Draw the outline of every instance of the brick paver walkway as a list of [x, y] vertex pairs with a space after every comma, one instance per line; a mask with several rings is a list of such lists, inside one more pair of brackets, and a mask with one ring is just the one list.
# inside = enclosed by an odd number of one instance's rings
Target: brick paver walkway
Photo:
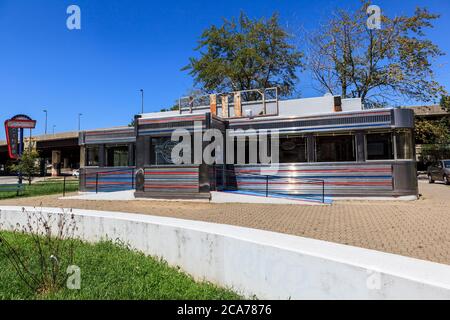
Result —
[[94, 201], [58, 200], [56, 196], [52, 196], [0, 201], [0, 205], [17, 205], [59, 207], [117, 211], [130, 212], [198, 220], [256, 228], [291, 234], [399, 254], [442, 263], [450, 264], [450, 186], [439, 184], [430, 185], [420, 180], [419, 185], [423, 197], [416, 201], [338, 201], [330, 206], [268, 205], [244, 204], [221, 204], [151, 201]]

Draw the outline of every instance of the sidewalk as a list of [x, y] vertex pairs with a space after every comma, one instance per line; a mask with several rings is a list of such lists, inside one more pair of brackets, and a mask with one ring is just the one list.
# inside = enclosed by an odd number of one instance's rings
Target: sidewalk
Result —
[[419, 188], [424, 197], [415, 201], [337, 201], [330, 205], [309, 206], [286, 204], [258, 204], [163, 201], [118, 201], [60, 200], [58, 196], [13, 199], [0, 201], [0, 205], [19, 205], [74, 208], [100, 210], [129, 212], [221, 223], [279, 232], [382, 251], [441, 263], [450, 264], [450, 187], [440, 183], [432, 184], [420, 181]]

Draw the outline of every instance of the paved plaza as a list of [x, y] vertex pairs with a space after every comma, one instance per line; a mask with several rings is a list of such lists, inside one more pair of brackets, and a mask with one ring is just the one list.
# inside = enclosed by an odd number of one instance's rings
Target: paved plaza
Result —
[[76, 208], [128, 212], [206, 221], [274, 231], [372, 249], [443, 263], [450, 264], [450, 186], [438, 183], [430, 185], [423, 181], [419, 181], [419, 187], [422, 198], [416, 201], [336, 201], [330, 206], [314, 206], [271, 204], [214, 204], [201, 202], [147, 201], [99, 201], [58, 199], [59, 196], [51, 196], [3, 200], [0, 205], [15, 205]]

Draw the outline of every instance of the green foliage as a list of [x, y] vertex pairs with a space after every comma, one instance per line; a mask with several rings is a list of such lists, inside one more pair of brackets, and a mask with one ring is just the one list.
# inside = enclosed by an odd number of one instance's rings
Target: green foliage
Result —
[[199, 46], [195, 49], [200, 52], [200, 58], [191, 58], [189, 64], [182, 70], [189, 70], [195, 81], [196, 85], [200, 85], [202, 90], [206, 92], [222, 92], [275, 87], [279, 87], [281, 95], [288, 95], [292, 93], [297, 79], [296, 71], [303, 66], [302, 61], [303, 54], [289, 43], [290, 37], [286, 31], [279, 25], [278, 15], [274, 15], [267, 19], [253, 20], [242, 13], [238, 19], [225, 20], [220, 27], [212, 26], [203, 32], [199, 41]]
[[341, 10], [335, 13], [326, 25], [316, 33], [310, 36], [308, 58], [310, 68], [321, 89], [345, 97], [359, 97], [369, 106], [374, 107], [400, 103], [402, 97], [425, 102], [434, 101], [445, 92], [444, 88], [434, 80], [434, 72], [432, 68], [434, 60], [443, 54], [439, 47], [425, 36], [425, 28], [433, 28], [433, 21], [440, 17], [436, 14], [431, 13], [426, 9], [418, 7], [412, 16], [402, 15], [391, 18], [382, 14], [381, 21], [381, 29], [368, 29], [366, 24], [368, 16], [366, 10], [372, 1], [363, 1], [361, 9], [356, 12]]
[[174, 111], [178, 111], [179, 109], [178, 103], [177, 105], [173, 105], [173, 106], [169, 108], [165, 108], [161, 109], [161, 112]]
[[[74, 232], [76, 228], [74, 215], [61, 213], [61, 215], [47, 214], [39, 210], [29, 211], [23, 209], [22, 215], [26, 215], [26, 222], [16, 224], [14, 232], [6, 234], [0, 231], [0, 254], [4, 256], [14, 268], [17, 276], [21, 281], [31, 292], [38, 293], [45, 293], [54, 292], [59, 290], [66, 285], [67, 275], [66, 269], [73, 264], [73, 258], [74, 248], [77, 241], [73, 240]], [[29, 249], [20, 244], [24, 233], [30, 238]]]
[[442, 96], [440, 102], [440, 106], [448, 112], [450, 113], [450, 96]]
[[[103, 242], [96, 244], [91, 244], [80, 242], [75, 245], [73, 263], [81, 268], [81, 290], [70, 290], [66, 288], [53, 292], [34, 293], [28, 289], [18, 277], [14, 269], [5, 256], [0, 254], [0, 299], [138, 299], [147, 300], [170, 299], [237, 299], [242, 298], [234, 292], [220, 288], [210, 283], [193, 281], [194, 279], [176, 268], [168, 266], [166, 262], [145, 255], [110, 242]], [[15, 244], [28, 251], [33, 250], [32, 239], [27, 235], [23, 235], [12, 237], [11, 233], [3, 232], [3, 236], [16, 239]]]
[[430, 163], [436, 162], [438, 160], [446, 159], [450, 159], [450, 145], [448, 144], [425, 144], [427, 145], [422, 145], [422, 147], [420, 151], [420, 155], [419, 157], [422, 162], [426, 164], [427, 168]]
[[440, 120], [416, 119], [415, 127], [415, 131], [416, 143], [421, 144], [444, 144], [450, 142], [450, 126], [448, 118], [443, 118]]
[[30, 185], [35, 175], [39, 174], [39, 165], [37, 161], [39, 158], [39, 154], [37, 150], [31, 149], [25, 149], [18, 163], [11, 165], [10, 170], [14, 172], [21, 172], [23, 176], [24, 176]]
[[[432, 120], [426, 119], [416, 118], [415, 125], [415, 131], [416, 143], [421, 144], [429, 144], [444, 145], [450, 143], [450, 117], [443, 117], [438, 120]], [[442, 96], [440, 102], [440, 106], [445, 110], [450, 113], [450, 96]], [[435, 151], [430, 149], [430, 152], [433, 153], [439, 152], [439, 150]], [[437, 147], [438, 149], [441, 147]]]

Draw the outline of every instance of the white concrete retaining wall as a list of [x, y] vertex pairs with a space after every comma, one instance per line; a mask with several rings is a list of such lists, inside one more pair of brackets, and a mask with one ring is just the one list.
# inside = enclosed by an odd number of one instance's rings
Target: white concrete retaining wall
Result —
[[[151, 255], [164, 258], [171, 265], [177, 265], [199, 280], [207, 280], [232, 289], [248, 297], [255, 295], [259, 298], [286, 299], [450, 299], [450, 266], [354, 247], [260, 230], [203, 222], [125, 213], [82, 210], [73, 210], [77, 220], [79, 238], [92, 242], [104, 239], [121, 239], [136, 249]], [[13, 229], [17, 223], [26, 223], [26, 214], [22, 213], [22, 207], [0, 207], [0, 223], [4, 229]], [[59, 215], [63, 209], [43, 208], [43, 212]], [[29, 212], [37, 209], [25, 208]]]

